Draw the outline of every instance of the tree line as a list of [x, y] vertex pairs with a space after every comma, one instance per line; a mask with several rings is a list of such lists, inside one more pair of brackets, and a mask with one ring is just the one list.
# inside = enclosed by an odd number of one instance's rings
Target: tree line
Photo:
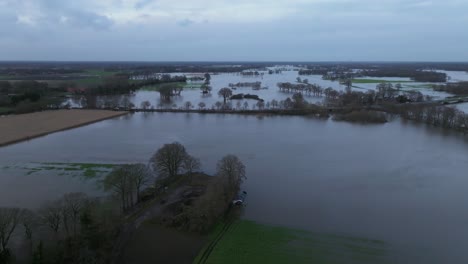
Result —
[[448, 83], [444, 85], [434, 85], [433, 88], [436, 91], [440, 91], [449, 93], [454, 94], [458, 96], [463, 96], [468, 95], [468, 82], [458, 82], [456, 83]]

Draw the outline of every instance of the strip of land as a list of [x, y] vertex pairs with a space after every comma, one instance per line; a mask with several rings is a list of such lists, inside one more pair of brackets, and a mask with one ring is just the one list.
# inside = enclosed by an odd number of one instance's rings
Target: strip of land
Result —
[[29, 114], [15, 115], [0, 117], [0, 146], [3, 146], [46, 135], [52, 133], [78, 127], [111, 118], [127, 114], [127, 112], [120, 111], [98, 110], [59, 110], [55, 111], [48, 111], [31, 113]]

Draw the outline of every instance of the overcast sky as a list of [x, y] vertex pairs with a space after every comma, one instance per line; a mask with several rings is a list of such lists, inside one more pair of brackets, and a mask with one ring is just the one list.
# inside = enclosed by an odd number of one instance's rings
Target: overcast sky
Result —
[[0, 60], [53, 60], [160, 61], [398, 61], [468, 61], [468, 0], [218, 0], [0, 0]]

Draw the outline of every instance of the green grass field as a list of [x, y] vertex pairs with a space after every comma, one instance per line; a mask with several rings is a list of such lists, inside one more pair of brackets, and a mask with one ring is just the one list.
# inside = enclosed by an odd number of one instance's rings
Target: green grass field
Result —
[[372, 263], [387, 263], [385, 259], [386, 253], [386, 244], [382, 241], [342, 236], [321, 234], [281, 227], [276, 227], [263, 225], [250, 221], [246, 221], [242, 220], [235, 223], [216, 245], [206, 261], [202, 260], [203, 250], [193, 263], [222, 264], [247, 264], [252, 263], [285, 264], [292, 263], [299, 264], [303, 263], [305, 264]]
[[375, 84], [387, 82], [388, 83], [410, 83], [414, 81], [401, 81], [389, 80], [385, 80], [367, 79], [353, 79], [352, 81], [353, 85], [354, 83], [359, 84], [359, 83], [364, 84], [371, 84], [375, 83]]

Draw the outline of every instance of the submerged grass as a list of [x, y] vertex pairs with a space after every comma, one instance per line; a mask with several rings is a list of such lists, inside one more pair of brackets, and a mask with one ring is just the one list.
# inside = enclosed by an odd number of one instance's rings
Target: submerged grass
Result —
[[83, 163], [34, 163], [25, 165], [21, 166], [4, 166], [3, 169], [18, 169], [27, 171], [25, 175], [30, 175], [38, 172], [45, 171], [60, 171], [59, 175], [63, 175], [82, 176], [89, 179], [95, 178], [103, 175], [110, 172], [114, 167], [119, 166], [118, 164], [105, 164]]
[[188, 84], [184, 82], [173, 82], [169, 83], [163, 83], [154, 85], [146, 86], [143, 87], [139, 90], [148, 91], [158, 91], [162, 88], [167, 86], [187, 89], [191, 88], [195, 89], [196, 88], [200, 89], [199, 88], [202, 86], [198, 84]]
[[[217, 244], [209, 256], [204, 263], [214, 264], [219, 263], [227, 264], [244, 263], [267, 263], [271, 264], [302, 263], [326, 264], [343, 263], [385, 263], [386, 250], [384, 242], [370, 239], [313, 233], [305, 231], [281, 227], [276, 227], [263, 225], [250, 221], [241, 220], [235, 223]], [[200, 263], [200, 257], [199, 256], [194, 263]]]
[[361, 83], [363, 84], [368, 83], [372, 84], [373, 83], [377, 84], [380, 83], [411, 83], [414, 81], [406, 81], [386, 80], [368, 79], [354, 79], [353, 78], [352, 83]]

